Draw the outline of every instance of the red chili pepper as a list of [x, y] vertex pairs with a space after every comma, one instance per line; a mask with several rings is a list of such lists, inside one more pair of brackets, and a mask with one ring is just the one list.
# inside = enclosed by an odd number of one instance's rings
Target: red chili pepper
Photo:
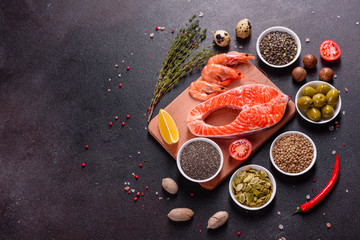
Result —
[[323, 190], [310, 201], [303, 204], [296, 210], [294, 214], [308, 211], [320, 202], [331, 190], [335, 184], [338, 178], [339, 174], [339, 156], [340, 155], [336, 154], [336, 159], [334, 169], [331, 178]]

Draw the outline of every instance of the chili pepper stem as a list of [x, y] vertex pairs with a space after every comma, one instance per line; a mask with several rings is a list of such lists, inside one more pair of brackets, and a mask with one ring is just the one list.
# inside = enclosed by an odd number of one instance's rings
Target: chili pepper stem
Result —
[[296, 208], [298, 209], [291, 215], [293, 216], [297, 213], [302, 213], [302, 211], [300, 207]]

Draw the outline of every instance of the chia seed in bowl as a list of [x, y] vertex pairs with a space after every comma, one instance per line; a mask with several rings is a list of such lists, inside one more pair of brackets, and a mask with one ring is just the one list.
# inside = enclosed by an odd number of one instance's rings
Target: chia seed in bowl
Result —
[[215, 177], [220, 171], [222, 167], [223, 163], [223, 156], [222, 152], [220, 148], [216, 143], [209, 139], [203, 138], [195, 138], [190, 140], [183, 144], [178, 153], [177, 158], [177, 164], [180, 172], [188, 179], [194, 182], [204, 182], [209, 181]]

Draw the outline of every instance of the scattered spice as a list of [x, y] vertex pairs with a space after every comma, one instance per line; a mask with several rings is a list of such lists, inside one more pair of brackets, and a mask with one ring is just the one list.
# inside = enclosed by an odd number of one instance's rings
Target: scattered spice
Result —
[[120, 125], [125, 126], [125, 122], [121, 122], [123, 123]]
[[138, 175], [135, 175], [135, 178], [136, 180], [140, 178], [139, 177]]
[[165, 30], [165, 27], [161, 27], [160, 30], [163, 31]]
[[125, 191], [129, 191], [130, 189], [129, 185], [128, 187], [127, 185], [124, 189]]
[[118, 120], [118, 116], [115, 116], [115, 120]]
[[276, 65], [283, 65], [287, 64], [292, 61], [295, 57], [297, 52], [298, 47], [294, 37], [290, 35], [290, 34], [286, 32], [275, 31], [267, 34], [264, 37], [260, 42], [260, 52], [265, 61], [271, 64]]
[[140, 196], [140, 192], [137, 192], [137, 196]]
[[306, 43], [310, 42], [310, 38], [307, 38], [305, 39]]
[[129, 190], [128, 193], [129, 194], [132, 192]]
[[219, 168], [220, 164], [220, 155], [217, 149], [211, 144], [207, 142], [203, 141], [194, 141], [185, 146], [182, 151], [180, 155], [180, 165], [185, 174], [191, 178], [197, 180], [202, 180], [207, 179], [211, 177], [216, 173]]
[[121, 84], [120, 82], [119, 87], [122, 87], [122, 83]]
[[326, 224], [327, 228], [331, 228], [331, 224], [329, 223]]
[[347, 94], [348, 90], [345, 86], [345, 89], [344, 89]]
[[135, 203], [138, 199], [136, 196], [134, 199]]
[[150, 33], [149, 37], [150, 35], [150, 38], [152, 38], [154, 37], [154, 33]]
[[130, 117], [130, 115], [126, 115], [126, 118], [129, 119]]
[[174, 33], [174, 29], [173, 30], [172, 28], [171, 33]]
[[87, 165], [84, 163], [82, 163], [82, 167], [85, 167]]
[[130, 67], [129, 66], [125, 69], [130, 70]]
[[147, 191], [149, 187], [147, 186], [145, 188]]
[[155, 28], [156, 31], [159, 29], [157, 25]]
[[279, 226], [280, 231], [281, 229], [282, 231], [284, 227], [281, 223]]
[[116, 66], [114, 67], [119, 68], [119, 65], [117, 64], [114, 65]]
[[140, 167], [142, 167], [144, 165], [140, 163], [139, 166]]
[[85, 145], [85, 149], [88, 149], [90, 147], [87, 145]]
[[314, 156], [314, 149], [312, 144], [307, 138], [300, 134], [295, 133], [293, 134], [287, 134], [279, 138], [274, 145], [272, 152], [273, 158], [276, 165], [282, 170], [289, 173], [298, 173], [304, 171], [310, 164]]
[[237, 235], [240, 236], [241, 234], [241, 232], [237, 232]]
[[113, 124], [112, 122], [109, 122], [109, 123], [110, 128]]

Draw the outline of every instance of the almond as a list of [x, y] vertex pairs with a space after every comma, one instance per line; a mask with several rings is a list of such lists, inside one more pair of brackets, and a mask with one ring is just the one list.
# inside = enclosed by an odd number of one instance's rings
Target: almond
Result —
[[162, 181], [162, 185], [165, 190], [171, 194], [176, 194], [178, 191], [178, 186], [177, 184], [173, 179], [169, 178], [163, 178]]
[[175, 208], [169, 212], [168, 217], [173, 221], [187, 221], [191, 219], [193, 217], [194, 213], [191, 209], [187, 208]]
[[214, 229], [218, 228], [227, 222], [228, 218], [228, 213], [225, 211], [220, 211], [216, 213], [208, 220], [208, 224], [207, 229]]

